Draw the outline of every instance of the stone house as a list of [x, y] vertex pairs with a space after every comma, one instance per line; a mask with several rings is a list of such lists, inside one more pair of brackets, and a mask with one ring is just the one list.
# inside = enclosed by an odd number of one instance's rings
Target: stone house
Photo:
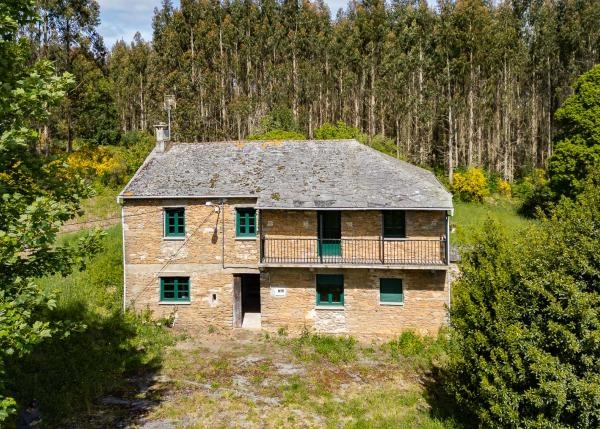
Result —
[[453, 209], [451, 196], [430, 172], [383, 154], [353, 140], [328, 141], [242, 142], [158, 144], [118, 197], [122, 207], [124, 270], [124, 305], [139, 310], [150, 309], [155, 317], [174, 317], [176, 325], [197, 329], [216, 327], [300, 330], [368, 336], [387, 337], [408, 329], [433, 335], [446, 320], [450, 295], [449, 278], [449, 218]]

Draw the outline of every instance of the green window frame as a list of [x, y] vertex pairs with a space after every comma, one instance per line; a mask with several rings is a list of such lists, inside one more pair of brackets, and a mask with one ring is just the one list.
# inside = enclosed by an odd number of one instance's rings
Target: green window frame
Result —
[[406, 220], [405, 211], [399, 210], [392, 210], [388, 211], [383, 211], [383, 238], [406, 238]]
[[379, 299], [381, 303], [391, 303], [400, 304], [404, 302], [404, 297], [403, 284], [402, 279], [394, 278], [380, 278], [380, 297]]
[[236, 237], [256, 237], [256, 210], [253, 208], [236, 208]]
[[343, 275], [317, 274], [316, 279], [316, 304], [320, 306], [344, 306], [344, 282]]
[[190, 284], [189, 277], [160, 277], [160, 302], [190, 302]]
[[178, 208], [164, 208], [164, 237], [185, 237], [185, 208], [182, 207]]

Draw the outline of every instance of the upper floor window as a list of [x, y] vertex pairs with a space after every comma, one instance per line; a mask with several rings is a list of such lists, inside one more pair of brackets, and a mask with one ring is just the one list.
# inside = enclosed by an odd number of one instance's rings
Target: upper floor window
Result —
[[406, 232], [405, 211], [397, 210], [392, 210], [388, 211], [383, 211], [383, 238], [406, 238]]
[[253, 208], [236, 208], [236, 237], [256, 237], [256, 210]]
[[185, 208], [165, 208], [164, 211], [164, 237], [185, 237]]
[[160, 277], [160, 300], [164, 302], [190, 302], [190, 288], [189, 277]]

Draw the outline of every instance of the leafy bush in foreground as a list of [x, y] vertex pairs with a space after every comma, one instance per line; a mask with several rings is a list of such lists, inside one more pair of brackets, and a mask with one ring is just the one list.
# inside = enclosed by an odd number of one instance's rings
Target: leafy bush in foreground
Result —
[[463, 258], [461, 278], [454, 287], [455, 294], [451, 314], [454, 338], [450, 377], [446, 386], [450, 394], [456, 398], [461, 408], [471, 413], [481, 427], [581, 427], [599, 427], [600, 421], [600, 287], [600, 174], [575, 201], [563, 200], [550, 218], [530, 227], [521, 237], [508, 239], [499, 226], [489, 222], [479, 242]]

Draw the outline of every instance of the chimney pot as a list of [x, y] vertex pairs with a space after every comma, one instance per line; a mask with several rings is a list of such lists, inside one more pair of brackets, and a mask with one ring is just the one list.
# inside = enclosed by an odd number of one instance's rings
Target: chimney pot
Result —
[[167, 124], [162, 122], [155, 125], [156, 147], [156, 151], [160, 153], [166, 152], [168, 143], [170, 139], [170, 131]]

